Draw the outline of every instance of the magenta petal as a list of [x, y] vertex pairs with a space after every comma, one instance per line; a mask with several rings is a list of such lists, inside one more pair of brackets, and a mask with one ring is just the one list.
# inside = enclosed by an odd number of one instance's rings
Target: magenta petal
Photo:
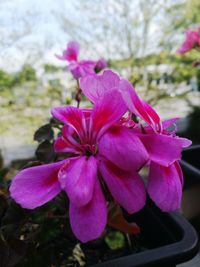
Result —
[[116, 126], [110, 128], [101, 138], [99, 142], [99, 155], [103, 156], [112, 162], [120, 168], [129, 171], [138, 170], [146, 163], [148, 159], [148, 155], [146, 150], [139, 138], [134, 134], [134, 132], [127, 128], [122, 126], [118, 127]]
[[54, 143], [54, 148], [55, 152], [69, 152], [78, 154], [79, 153], [75, 148], [75, 146], [70, 143], [65, 139], [62, 137], [60, 137], [56, 139]]
[[120, 93], [116, 90], [111, 90], [103, 95], [103, 96], [94, 106], [91, 116], [93, 124], [92, 125], [92, 131], [95, 137], [98, 135], [99, 138], [111, 125], [119, 120], [126, 111], [127, 109], [123, 101]]
[[56, 196], [61, 190], [60, 184], [58, 181], [58, 172], [61, 167], [66, 161], [61, 161], [55, 163], [42, 165], [28, 168], [21, 171], [13, 178], [10, 188], [10, 193], [12, 198], [19, 204], [24, 208], [33, 209], [40, 206], [44, 204]]
[[53, 116], [54, 117], [63, 123], [68, 125], [72, 127], [77, 133], [83, 134], [83, 114], [81, 110], [72, 106], [64, 106], [60, 107], [56, 107], [51, 110], [51, 112]]
[[77, 133], [75, 131], [71, 126], [65, 125], [64, 125], [62, 129], [62, 136], [57, 138], [54, 143], [54, 148], [55, 152], [68, 152], [72, 153], [79, 154], [81, 153], [81, 149], [80, 144], [76, 141], [76, 137], [78, 137]]
[[186, 41], [182, 44], [182, 45], [177, 51], [177, 53], [182, 54], [183, 54], [189, 51], [193, 48], [191, 44]]
[[183, 175], [182, 170], [178, 161], [174, 162], [174, 165], [176, 169], [182, 185], [182, 189], [184, 184], [184, 179]]
[[95, 61], [83, 60], [78, 62], [71, 62], [68, 66], [69, 71], [70, 71], [75, 79], [77, 79], [81, 77], [84, 77], [88, 75], [95, 74], [95, 70], [94, 70], [96, 63]]
[[168, 166], [177, 160], [181, 159], [181, 154], [182, 148], [187, 146], [191, 144], [192, 143], [188, 139], [175, 137], [167, 135], [157, 134], [143, 134], [138, 135], [145, 147], [149, 155], [150, 160], [164, 166]]
[[100, 75], [95, 75], [87, 76], [83, 78], [80, 79], [80, 86], [84, 94], [94, 103], [98, 102], [99, 98], [100, 98], [107, 92], [118, 86], [119, 84], [120, 79], [119, 76], [112, 71], [110, 70], [106, 70]]
[[164, 130], [168, 128], [170, 126], [176, 123], [179, 119], [180, 118], [173, 118], [166, 120], [162, 122], [162, 126]]
[[88, 158], [84, 156], [79, 156], [81, 157], [74, 158], [69, 160], [61, 169], [58, 175], [59, 176], [59, 180], [63, 189], [65, 190], [72, 204], [78, 207], [81, 207], [87, 204], [91, 199], [93, 195], [93, 191], [94, 187], [95, 179], [97, 179], [97, 168], [96, 159], [92, 156]]
[[107, 219], [107, 215], [106, 202], [101, 189], [100, 186], [99, 182], [96, 178], [94, 189], [93, 196], [90, 202], [86, 205], [82, 207], [78, 207], [75, 205], [71, 203], [70, 204], [69, 215], [70, 213], [70, 221], [73, 232], [77, 238], [78, 239], [82, 242], [84, 243], [97, 238], [100, 237], [104, 230], [106, 225]]
[[149, 124], [151, 124], [151, 121], [143, 105], [142, 101], [137, 94], [131, 84], [127, 80], [123, 79], [120, 82], [120, 89], [124, 100], [130, 110], [135, 114], [141, 118]]
[[150, 125], [157, 130], [160, 130], [161, 126], [160, 121], [160, 119], [158, 115], [152, 107], [144, 101], [140, 99], [130, 82], [124, 79], [121, 79], [119, 86], [123, 99], [129, 109], [130, 110], [136, 115], [142, 119]]
[[146, 199], [146, 193], [144, 184], [141, 177], [135, 172], [126, 172], [122, 170], [115, 165], [108, 161], [101, 161], [100, 164], [100, 171], [105, 182], [114, 199], [125, 209], [126, 209], [129, 214], [133, 213], [138, 211], [144, 207]]
[[166, 211], [172, 211], [177, 209], [180, 208], [182, 193], [182, 184], [179, 170], [177, 168], [176, 164], [173, 164], [168, 167], [164, 167], [152, 162], [150, 166], [150, 171], [147, 190], [148, 190], [148, 193], [151, 198], [161, 210]]
[[80, 48], [78, 43], [75, 41], [70, 41], [67, 46], [67, 49], [64, 51], [63, 56], [65, 56], [66, 60], [71, 61], [76, 61], [78, 57], [79, 51]]

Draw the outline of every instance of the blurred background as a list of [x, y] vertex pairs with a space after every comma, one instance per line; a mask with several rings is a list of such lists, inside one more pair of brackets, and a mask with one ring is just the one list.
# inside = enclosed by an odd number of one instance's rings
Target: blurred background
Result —
[[65, 63], [56, 59], [55, 54], [61, 54], [69, 40], [75, 40], [81, 44], [80, 58], [89, 59], [97, 59], [101, 57], [106, 59], [110, 67], [129, 79], [134, 85], [138, 93], [153, 105], [161, 115], [163, 119], [176, 116], [182, 118], [184, 123], [181, 127], [185, 127], [189, 116], [195, 112], [195, 118], [199, 118], [200, 90], [200, 68], [192, 66], [192, 62], [200, 56], [194, 50], [184, 55], [177, 55], [176, 51], [184, 39], [185, 28], [198, 27], [200, 22], [200, 0], [134, 0], [130, 1], [124, 0], [66, 0], [33, 0], [0, 0], [0, 7], [0, 115], [0, 137], [1, 167], [9, 166], [14, 161], [33, 157], [37, 142], [33, 140], [33, 135], [37, 128], [48, 122], [51, 107], [62, 104], [71, 103], [74, 94], [75, 84], [70, 73], [66, 69]]

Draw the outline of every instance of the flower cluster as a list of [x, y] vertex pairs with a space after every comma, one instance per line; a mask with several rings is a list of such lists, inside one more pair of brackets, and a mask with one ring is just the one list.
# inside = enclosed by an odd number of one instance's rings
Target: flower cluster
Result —
[[[180, 206], [183, 182], [183, 177], [178, 161], [181, 157], [182, 149], [190, 145], [192, 141], [176, 136], [175, 128], [171, 127], [177, 121], [176, 117], [162, 122], [154, 109], [137, 95], [135, 90], [130, 83], [111, 70], [105, 70], [100, 74], [91, 73], [80, 76], [80, 87], [83, 93], [93, 104], [93, 108], [78, 108], [71, 106], [63, 106], [52, 109], [52, 115], [63, 124], [61, 135], [55, 140], [54, 147], [55, 151], [67, 155], [65, 159], [57, 162], [28, 168], [21, 171], [14, 177], [10, 189], [11, 197], [24, 208], [33, 209], [46, 203], [60, 193], [61, 190], [65, 191], [69, 199], [69, 214], [71, 227], [76, 237], [83, 242], [98, 238], [104, 231], [107, 221], [107, 209], [108, 203], [111, 199], [122, 207], [130, 214], [137, 212], [144, 207], [147, 193], [150, 197], [161, 210], [166, 211], [177, 210]], [[70, 43], [62, 58], [77, 66], [76, 78], [83, 64], [77, 61], [78, 45]], [[145, 167], [150, 168], [146, 183], [138, 172]]]
[[78, 57], [80, 48], [78, 43], [74, 41], [72, 41], [68, 43], [66, 50], [64, 50], [62, 55], [56, 55], [57, 58], [68, 62], [68, 66], [67, 64], [68, 69], [72, 74], [75, 79], [86, 76], [86, 75], [93, 74], [96, 72], [98, 72], [107, 67], [107, 64], [105, 60], [103, 59], [99, 59], [98, 61], [90, 60], [80, 60], [79, 62]]
[[195, 49], [199, 50], [200, 48], [200, 26], [196, 31], [189, 29], [186, 31], [186, 36], [185, 40], [181, 46], [177, 51], [177, 53], [182, 54], [183, 54], [193, 49]]

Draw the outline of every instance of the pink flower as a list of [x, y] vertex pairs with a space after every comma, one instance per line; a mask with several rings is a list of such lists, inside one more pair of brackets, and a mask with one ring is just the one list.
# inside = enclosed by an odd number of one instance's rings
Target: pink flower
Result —
[[176, 136], [175, 131], [169, 131], [168, 127], [178, 119], [171, 119], [162, 123], [156, 111], [148, 104], [139, 98], [130, 83], [123, 79], [120, 83], [120, 91], [125, 93], [122, 95], [128, 108], [141, 119], [147, 123], [145, 126], [140, 123], [133, 128], [134, 133], [139, 132], [138, 136], [145, 147], [149, 155], [149, 169], [150, 167], [147, 186], [147, 191], [150, 197], [161, 210], [166, 211], [172, 211], [180, 208], [182, 194], [183, 178], [182, 172], [178, 162], [181, 158], [182, 149], [192, 144], [191, 141], [187, 139]]
[[96, 68], [99, 71], [107, 66], [106, 61], [103, 59], [97, 60], [99, 61], [87, 60], [78, 60], [78, 56], [80, 48], [78, 43], [74, 41], [72, 41], [68, 43], [66, 50], [64, 50], [62, 55], [61, 56], [57, 55], [56, 56], [58, 59], [63, 60], [68, 62], [68, 69], [72, 74], [75, 79], [86, 76], [87, 75], [95, 74]]
[[147, 123], [146, 125], [138, 124], [132, 129], [135, 133], [139, 131], [138, 136], [144, 145], [149, 155], [149, 164], [150, 170], [148, 179], [147, 190], [148, 193], [157, 206], [164, 211], [171, 211], [180, 208], [182, 193], [183, 177], [181, 169], [178, 162], [181, 158], [182, 149], [192, 144], [191, 141], [187, 139], [176, 136], [175, 131], [169, 131], [168, 127], [178, 119], [171, 119], [162, 123], [159, 116], [151, 106], [139, 98], [131, 84], [127, 81], [122, 79], [119, 85], [124, 101], [129, 109], [141, 119]]
[[114, 89], [119, 91], [127, 107], [130, 111], [150, 125], [157, 130], [161, 130], [162, 124], [161, 126], [160, 118], [150, 105], [144, 101], [140, 99], [133, 87], [127, 80], [120, 78], [118, 74], [110, 70], [105, 70], [101, 75], [91, 76], [84, 77], [80, 79], [80, 86], [84, 94], [95, 104], [101, 96], [107, 92]]
[[183, 178], [182, 172], [180, 166], [178, 162], [181, 158], [182, 149], [190, 145], [191, 145], [191, 141], [185, 138], [181, 138], [175, 135], [175, 131], [170, 131], [166, 129], [177, 120], [175, 119], [171, 119], [162, 123], [162, 132], [155, 132], [151, 127], [147, 126], [143, 127], [138, 136], [144, 145], [146, 149], [149, 154], [150, 164], [150, 170], [148, 179], [147, 190], [148, 193], [151, 198], [161, 210], [166, 211], [172, 211], [180, 208], [182, 194]]
[[28, 168], [19, 172], [13, 180], [10, 189], [11, 197], [24, 208], [32, 209], [42, 205], [56, 196], [61, 190], [65, 191], [70, 201], [69, 211], [71, 227], [76, 237], [83, 242], [98, 238], [102, 233], [105, 227], [107, 220], [107, 216], [106, 201], [103, 193], [103, 189], [102, 185], [106, 184], [114, 200], [130, 213], [138, 212], [144, 205], [146, 196], [144, 183], [137, 172], [148, 160], [148, 155], [142, 143], [137, 135], [132, 130], [118, 122], [126, 111], [126, 107], [123, 102], [119, 92], [115, 90], [111, 90], [103, 95], [95, 105], [93, 109], [80, 109], [73, 107], [59, 107], [52, 110], [53, 116], [64, 124], [62, 131], [62, 136], [55, 141], [55, 151], [60, 152], [72, 152], [73, 156], [64, 160], [50, 164]]
[[118, 75], [107, 69], [102, 75], [96, 76], [85, 77], [80, 80], [80, 83], [83, 93], [95, 104], [101, 96], [107, 92], [114, 89], [121, 93], [121, 95], [127, 108], [140, 119], [139, 124], [130, 120], [130, 116], [125, 120], [122, 121], [123, 125], [131, 129], [140, 139], [144, 145], [149, 155], [150, 172], [148, 180], [147, 191], [154, 202], [164, 211], [169, 211], [174, 210], [180, 207], [183, 179], [181, 170], [178, 161], [181, 157], [181, 152], [183, 148], [190, 145], [191, 141], [184, 138], [180, 138], [175, 135], [175, 131], [171, 132], [166, 129], [177, 120], [175, 118], [162, 123], [159, 116], [153, 108], [139, 97], [130, 83], [126, 79], [121, 79]]
[[73, 41], [72, 41], [68, 43], [66, 50], [63, 51], [63, 55], [61, 56], [57, 55], [57, 58], [61, 60], [65, 60], [69, 62], [77, 61], [78, 60], [78, 56], [80, 48], [79, 44], [77, 42]]
[[197, 46], [199, 46], [200, 48], [200, 29], [199, 29], [196, 31], [188, 29], [186, 32], [186, 36], [185, 40], [181, 46], [177, 51], [177, 53], [182, 54], [183, 54], [193, 49]]
[[117, 90], [119, 89], [119, 85], [120, 79], [119, 75], [114, 72], [110, 70], [104, 70], [102, 74], [98, 75], [93, 75], [84, 77], [80, 79], [80, 86], [82, 90], [83, 94], [85, 94], [86, 97], [94, 103], [97, 103], [99, 99], [100, 98], [106, 93], [114, 89]]

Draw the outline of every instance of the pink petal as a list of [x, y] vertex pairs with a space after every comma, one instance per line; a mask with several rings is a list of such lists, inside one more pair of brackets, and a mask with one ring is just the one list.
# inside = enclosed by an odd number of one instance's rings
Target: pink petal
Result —
[[165, 130], [166, 129], [173, 124], [174, 124], [180, 119], [178, 118], [173, 118], [166, 120], [162, 122], [163, 129]]
[[185, 41], [177, 51], [177, 53], [182, 54], [183, 54], [191, 50], [193, 47], [190, 43], [187, 42], [189, 41]]
[[119, 120], [126, 111], [126, 107], [123, 101], [120, 93], [116, 90], [111, 90], [103, 95], [103, 96], [95, 105], [93, 109], [93, 111], [91, 115], [92, 119], [92, 123], [91, 130], [93, 133], [93, 137], [97, 137], [96, 136], [100, 137], [111, 125]]
[[99, 142], [99, 154], [104, 157], [111, 161], [122, 169], [127, 171], [138, 170], [146, 163], [148, 159], [148, 155], [146, 150], [139, 138], [129, 129], [125, 127], [121, 126], [113, 126], [102, 136]]
[[82, 61], [76, 62], [72, 62], [68, 65], [68, 69], [72, 74], [75, 79], [76, 79], [87, 76], [88, 75], [95, 74], [95, 67], [96, 63], [95, 61], [83, 60]]
[[55, 152], [69, 152], [73, 153], [78, 154], [82, 153], [81, 147], [79, 143], [75, 140], [78, 139], [78, 135], [77, 134], [73, 128], [67, 125], [64, 125], [62, 129], [62, 136], [57, 138], [54, 143], [54, 148]]
[[97, 168], [96, 159], [92, 156], [88, 158], [84, 156], [79, 157], [75, 158], [68, 160], [68, 161], [61, 169], [58, 175], [61, 186], [66, 192], [69, 198], [71, 203], [76, 206], [79, 207], [85, 206], [91, 199], [93, 195], [93, 191], [95, 182], [95, 179], [97, 179]]
[[161, 210], [166, 211], [172, 211], [177, 209], [180, 208], [182, 193], [182, 184], [180, 174], [178, 170], [177, 172], [177, 168], [176, 164], [173, 164], [168, 167], [164, 167], [152, 162], [150, 166], [150, 171], [147, 190], [151, 198]]
[[174, 162], [174, 165], [176, 169], [181, 182], [183, 188], [184, 183], [184, 179], [183, 175], [182, 170], [178, 161]]
[[164, 166], [168, 166], [177, 160], [181, 159], [181, 154], [182, 148], [187, 146], [191, 144], [190, 140], [184, 138], [180, 138], [167, 135], [157, 134], [139, 134], [138, 136], [144, 145], [149, 155], [150, 160]]
[[59, 55], [55, 54], [55, 57], [60, 60], [66, 60], [65, 56], [63, 55]]
[[56, 139], [54, 143], [54, 151], [59, 153], [60, 152], [66, 152], [66, 153], [68, 152], [77, 154], [81, 153], [75, 149], [74, 145], [73, 145], [67, 141], [67, 140], [62, 137], [60, 137]]
[[42, 205], [46, 203], [50, 200], [54, 198], [61, 190], [60, 184], [58, 181], [58, 174], [59, 170], [65, 162], [64, 160], [59, 162], [37, 166], [25, 169], [21, 171], [13, 178], [12, 183], [9, 190], [12, 198], [19, 204], [24, 208], [33, 209]]
[[67, 48], [65, 52], [65, 56], [68, 61], [74, 61], [72, 60], [76, 61], [77, 60], [80, 48], [78, 43], [75, 41], [70, 41], [67, 46]]
[[71, 203], [70, 204], [69, 215], [70, 213], [70, 221], [73, 232], [77, 238], [78, 239], [82, 242], [84, 243], [97, 238], [100, 237], [104, 230], [106, 225], [107, 219], [107, 215], [106, 202], [101, 189], [100, 186], [99, 182], [96, 178], [94, 189], [93, 196], [90, 202], [86, 205], [82, 207], [78, 207], [75, 205]]
[[186, 32], [186, 38], [184, 42], [181, 47], [177, 50], [178, 53], [183, 54], [193, 49], [196, 43], [197, 45], [199, 37], [198, 31], [194, 31], [190, 29], [189, 28]]
[[142, 102], [144, 107], [148, 115], [151, 120], [152, 124], [157, 131], [161, 131], [162, 129], [161, 130], [162, 126], [161, 128], [162, 125], [160, 119], [160, 118], [156, 112], [147, 102], [143, 101]]
[[53, 116], [54, 117], [63, 123], [72, 127], [78, 134], [83, 135], [83, 114], [81, 110], [81, 109], [73, 107], [74, 106], [63, 106], [61, 107], [56, 107], [51, 110], [51, 112]]
[[126, 172], [122, 170], [115, 165], [108, 161], [101, 161], [100, 164], [100, 171], [105, 182], [114, 199], [125, 209], [126, 209], [129, 214], [133, 213], [138, 211], [144, 207], [146, 199], [146, 193], [144, 184], [141, 177], [135, 172]]
[[148, 104], [144, 101], [141, 100], [130, 83], [127, 80], [123, 79], [120, 82], [119, 88], [121, 92], [123, 98], [128, 108], [136, 115], [142, 119], [146, 122], [154, 127], [159, 128], [160, 128], [160, 119], [158, 115], [149, 104]]
[[94, 103], [96, 103], [102, 96], [102, 95], [108, 91], [112, 90], [113, 88], [117, 88], [117, 87], [119, 84], [120, 79], [118, 75], [112, 71], [110, 70], [106, 70], [102, 73], [104, 74], [98, 75], [87, 76], [85, 77], [80, 79], [80, 86], [84, 94]]

